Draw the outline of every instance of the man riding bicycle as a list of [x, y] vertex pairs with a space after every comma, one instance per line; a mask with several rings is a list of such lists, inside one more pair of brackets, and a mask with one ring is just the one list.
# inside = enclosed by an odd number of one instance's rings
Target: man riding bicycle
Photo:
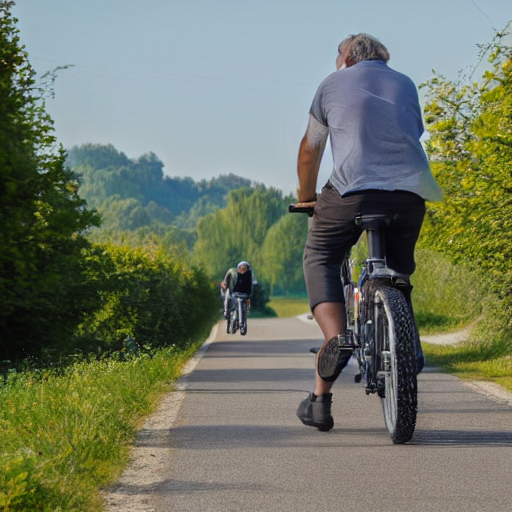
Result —
[[[311, 105], [308, 127], [300, 145], [298, 159], [299, 203], [316, 203], [313, 218], [304, 253], [304, 273], [310, 308], [324, 336], [324, 343], [317, 355], [318, 363], [326, 346], [337, 342], [338, 336], [345, 331], [345, 306], [339, 268], [345, 256], [361, 235], [361, 227], [354, 222], [357, 215], [386, 214], [393, 219], [387, 234], [387, 261], [389, 266], [398, 272], [411, 275], [415, 270], [414, 250], [425, 212], [425, 200], [436, 201], [442, 199], [442, 194], [431, 173], [428, 160], [419, 140], [424, 130], [416, 87], [408, 77], [388, 67], [389, 53], [383, 44], [365, 33], [347, 37], [339, 46], [335, 72], [321, 83]], [[328, 378], [320, 378], [317, 370], [314, 391], [298, 406], [297, 415], [304, 424], [324, 430], [330, 430], [334, 424], [331, 412], [332, 394], [331, 387], [350, 358], [351, 349], [338, 352], [336, 371]], [[321, 159], [329, 136], [332, 150], [334, 167], [329, 180], [318, 197], [316, 193], [317, 180]], [[418, 371], [423, 366], [423, 357], [418, 338]]]
[[[223, 280], [220, 284], [224, 307], [223, 312], [224, 318], [228, 318], [231, 310], [236, 302], [236, 294], [245, 294], [250, 297], [252, 290], [252, 284], [253, 278], [250, 264], [246, 261], [240, 261], [236, 268], [231, 268], [227, 271]], [[248, 303], [250, 304], [250, 299], [248, 299]]]

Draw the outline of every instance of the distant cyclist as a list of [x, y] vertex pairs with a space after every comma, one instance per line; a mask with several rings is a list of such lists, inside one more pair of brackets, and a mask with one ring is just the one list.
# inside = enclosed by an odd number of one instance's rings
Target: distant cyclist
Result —
[[224, 305], [223, 312], [224, 318], [228, 318], [229, 313], [233, 306], [236, 294], [245, 294], [249, 296], [248, 301], [250, 305], [250, 298], [252, 291], [252, 285], [253, 277], [250, 264], [246, 261], [240, 261], [236, 268], [231, 268], [227, 271], [223, 280], [220, 285]]
[[[424, 129], [416, 87], [410, 78], [388, 67], [389, 53], [383, 44], [366, 33], [347, 37], [339, 46], [335, 71], [320, 84], [311, 106], [307, 131], [300, 144], [298, 160], [299, 203], [317, 202], [304, 253], [304, 274], [310, 307], [325, 339], [318, 358], [329, 341], [334, 339], [346, 329], [342, 286], [339, 278], [341, 262], [361, 234], [361, 227], [355, 224], [357, 215], [386, 214], [393, 219], [387, 235], [388, 265], [398, 272], [410, 275], [415, 270], [414, 250], [425, 212], [425, 200], [441, 200], [441, 192], [430, 171], [429, 163], [420, 141]], [[332, 428], [331, 404], [332, 400], [331, 387], [352, 354], [344, 350], [340, 355], [336, 374], [326, 382], [317, 373], [314, 391], [299, 405], [297, 415], [304, 424], [326, 430]], [[329, 136], [334, 166], [329, 180], [317, 199], [316, 188], [320, 162]], [[423, 357], [418, 337], [417, 349], [418, 371], [423, 366]]]

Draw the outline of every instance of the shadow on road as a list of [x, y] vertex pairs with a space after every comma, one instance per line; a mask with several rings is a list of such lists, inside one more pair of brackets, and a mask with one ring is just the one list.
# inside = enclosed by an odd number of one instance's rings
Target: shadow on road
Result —
[[[393, 446], [386, 428], [350, 428], [336, 427], [328, 433], [323, 433], [307, 427], [277, 427], [261, 425], [203, 425], [201, 426], [177, 426], [170, 429], [153, 430], [147, 429], [139, 432], [137, 445], [143, 447], [164, 447], [174, 449], [201, 450], [230, 450], [240, 448], [298, 448], [313, 444], [318, 448], [334, 449], [343, 447], [374, 446]], [[421, 430], [415, 432], [412, 441], [405, 446], [445, 446], [507, 446], [512, 448], [512, 432], [452, 430], [437, 430], [433, 431]]]
[[512, 447], [512, 432], [481, 431], [453, 430], [421, 431], [416, 430], [412, 440], [409, 444], [416, 445], [444, 445], [477, 446], [490, 446], [495, 445]]
[[309, 338], [297, 340], [295, 339], [285, 339], [262, 341], [241, 338], [227, 341], [217, 341], [209, 347], [208, 354], [208, 358], [242, 358], [263, 357], [267, 358], [300, 356], [305, 355], [310, 355], [310, 348], [318, 346], [320, 343], [319, 339]]

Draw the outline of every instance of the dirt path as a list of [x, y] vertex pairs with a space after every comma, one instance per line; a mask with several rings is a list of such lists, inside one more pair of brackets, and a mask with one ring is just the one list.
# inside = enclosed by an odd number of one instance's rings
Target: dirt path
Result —
[[422, 342], [424, 342], [439, 345], [454, 345], [461, 342], [468, 340], [470, 334], [475, 324], [474, 323], [459, 331], [444, 334], [428, 335], [424, 335], [420, 336]]

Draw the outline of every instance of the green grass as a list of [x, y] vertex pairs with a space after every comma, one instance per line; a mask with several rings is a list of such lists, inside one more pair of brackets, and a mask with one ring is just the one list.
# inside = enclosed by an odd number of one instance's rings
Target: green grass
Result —
[[425, 344], [424, 351], [429, 365], [437, 366], [464, 379], [485, 380], [498, 383], [512, 392], [512, 333], [509, 316], [504, 309], [503, 304], [487, 292], [485, 277], [470, 271], [462, 266], [454, 266], [445, 258], [435, 252], [423, 249], [416, 252], [417, 270], [411, 280], [414, 286], [413, 297], [416, 318], [421, 334], [442, 333], [456, 331], [472, 323], [476, 323], [468, 341], [456, 346], [442, 346]]
[[274, 296], [270, 298], [269, 306], [276, 312], [278, 317], [283, 318], [296, 316], [310, 312], [307, 296], [288, 297]]
[[417, 249], [416, 254], [417, 269], [411, 278], [413, 286], [413, 302], [416, 320], [421, 333], [426, 334], [455, 331], [464, 327], [482, 315], [484, 304], [482, 298], [486, 293], [483, 279], [461, 266], [454, 266], [444, 257], [433, 251], [422, 249]]
[[481, 319], [472, 332], [467, 342], [453, 346], [441, 346], [429, 344], [424, 344], [424, 350], [428, 364], [432, 366], [437, 366], [464, 379], [491, 381], [501, 385], [512, 392], [512, 340], [510, 320], [504, 312], [500, 311], [496, 303], [490, 301], [485, 308]]
[[504, 355], [491, 357], [478, 347], [470, 344], [465, 346], [457, 347], [448, 347], [425, 344], [424, 350], [429, 366], [437, 366], [464, 379], [489, 381], [500, 385], [512, 392], [512, 355]]
[[155, 410], [159, 397], [170, 390], [184, 363], [198, 347], [197, 343], [187, 350], [179, 352], [171, 348], [121, 361], [116, 358], [100, 360], [82, 361], [58, 370], [10, 372], [0, 388], [0, 508], [3, 512], [69, 511], [86, 512], [103, 510], [98, 490], [116, 480], [126, 464], [134, 435], [144, 416]]

